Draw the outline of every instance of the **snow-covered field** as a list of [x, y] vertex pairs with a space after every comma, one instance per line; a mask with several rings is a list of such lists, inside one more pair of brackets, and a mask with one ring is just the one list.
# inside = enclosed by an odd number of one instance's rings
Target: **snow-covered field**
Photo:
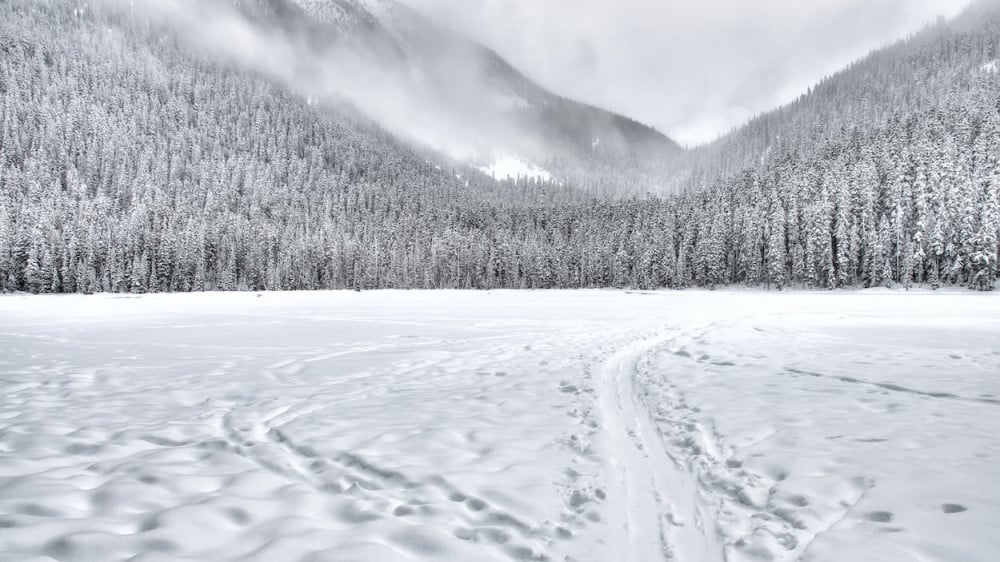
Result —
[[248, 560], [289, 561], [499, 560], [654, 561], [993, 561], [1000, 553], [1000, 296], [968, 293], [587, 292], [400, 292], [119, 296], [0, 297], [0, 560]]

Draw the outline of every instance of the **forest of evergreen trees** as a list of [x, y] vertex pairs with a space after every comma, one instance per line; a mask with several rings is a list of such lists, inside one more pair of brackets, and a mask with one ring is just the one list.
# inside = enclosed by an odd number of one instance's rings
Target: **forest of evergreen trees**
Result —
[[878, 52], [818, 85], [809, 95], [688, 156], [682, 188], [669, 194], [607, 199], [564, 185], [494, 181], [465, 166], [443, 164], [341, 108], [319, 107], [256, 76], [201, 57], [160, 29], [67, 2], [14, 1], [0, 3], [0, 291], [63, 292], [117, 292], [355, 288], [520, 288], [752, 286], [834, 288], [922, 284], [991, 289], [997, 281], [1000, 238], [1000, 14], [995, 2], [982, 2], [955, 22], [939, 23], [904, 42]]

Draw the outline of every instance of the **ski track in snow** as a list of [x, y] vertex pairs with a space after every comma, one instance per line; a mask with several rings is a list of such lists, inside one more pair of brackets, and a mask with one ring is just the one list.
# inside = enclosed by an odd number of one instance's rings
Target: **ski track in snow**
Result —
[[626, 545], [630, 560], [638, 562], [673, 560], [698, 560], [709, 562], [722, 559], [711, 517], [697, 500], [693, 484], [683, 465], [664, 448], [663, 438], [636, 393], [635, 384], [640, 362], [662, 343], [664, 336], [653, 337], [631, 345], [613, 354], [604, 367], [602, 378], [602, 408], [610, 460], [608, 482], [619, 502], [617, 509], [624, 513], [623, 528], [616, 530], [626, 535], [620, 542]]
[[0, 297], [0, 560], [297, 560], [310, 561], [510, 560], [675, 562], [887, 560], [990, 560], [1000, 545], [992, 527], [1000, 514], [998, 426], [1000, 298], [975, 295], [656, 293], [590, 292], [526, 293], [312, 293], [253, 295], [155, 295], [132, 300], [112, 297]]

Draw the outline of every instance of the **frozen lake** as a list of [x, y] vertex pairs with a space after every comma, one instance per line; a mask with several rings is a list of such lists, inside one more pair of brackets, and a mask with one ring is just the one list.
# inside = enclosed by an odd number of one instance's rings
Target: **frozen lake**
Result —
[[1000, 295], [916, 292], [803, 293], [578, 291], [574, 292], [410, 292], [53, 296], [0, 296], [0, 560], [118, 561], [192, 560], [329, 561], [493, 560], [610, 561], [993, 561], [1000, 546]]

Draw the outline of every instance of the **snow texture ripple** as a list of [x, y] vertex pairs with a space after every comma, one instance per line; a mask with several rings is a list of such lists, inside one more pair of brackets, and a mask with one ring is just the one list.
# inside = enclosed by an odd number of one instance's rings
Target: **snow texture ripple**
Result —
[[409, 561], [416, 560], [688, 561], [991, 560], [999, 549], [1000, 489], [995, 471], [1000, 456], [1000, 300], [995, 295], [865, 292], [847, 294], [726, 292], [403, 292], [0, 297], [0, 560], [120, 561], [195, 560]]

